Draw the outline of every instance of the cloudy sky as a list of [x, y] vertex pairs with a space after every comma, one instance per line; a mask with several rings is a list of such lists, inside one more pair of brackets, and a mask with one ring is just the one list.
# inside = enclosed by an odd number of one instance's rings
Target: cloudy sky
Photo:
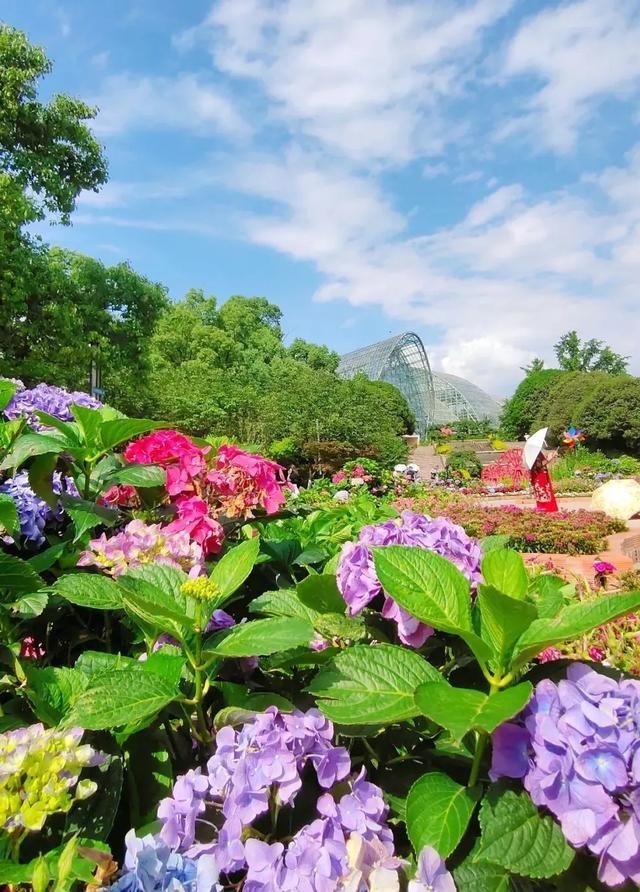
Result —
[[632, 369], [640, 373], [640, 0], [216, 0], [108, 0], [0, 0], [0, 16], [46, 47], [56, 67], [45, 89], [72, 93], [100, 107], [94, 128], [110, 159], [110, 183], [99, 193], [82, 195], [72, 228], [46, 228], [47, 240], [101, 257], [107, 263], [128, 259], [139, 272], [168, 285], [173, 298], [196, 286], [223, 299], [234, 293], [264, 295], [283, 307], [286, 336], [322, 341], [342, 352], [410, 328], [422, 335], [435, 367], [466, 376], [499, 396], [508, 393], [521, 376], [519, 367], [538, 354], [550, 360], [554, 340], [571, 327], [633, 356]]

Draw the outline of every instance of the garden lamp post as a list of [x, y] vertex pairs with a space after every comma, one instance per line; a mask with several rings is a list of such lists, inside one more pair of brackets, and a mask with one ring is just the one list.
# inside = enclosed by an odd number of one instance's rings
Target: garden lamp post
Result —
[[92, 397], [100, 400], [104, 395], [104, 390], [102, 387], [102, 371], [101, 364], [100, 347], [98, 343], [90, 342], [91, 356], [89, 378], [89, 391]]

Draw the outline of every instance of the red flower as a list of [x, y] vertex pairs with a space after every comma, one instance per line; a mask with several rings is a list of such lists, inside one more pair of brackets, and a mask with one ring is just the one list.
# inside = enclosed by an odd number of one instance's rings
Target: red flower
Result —
[[31, 659], [38, 660], [45, 656], [46, 652], [43, 644], [32, 636], [26, 636], [21, 643], [21, 647], [19, 657], [25, 659]]
[[115, 485], [106, 491], [98, 500], [99, 504], [111, 507], [119, 506], [122, 507], [135, 507], [138, 502], [138, 497], [137, 490], [132, 485], [124, 484], [119, 486]]

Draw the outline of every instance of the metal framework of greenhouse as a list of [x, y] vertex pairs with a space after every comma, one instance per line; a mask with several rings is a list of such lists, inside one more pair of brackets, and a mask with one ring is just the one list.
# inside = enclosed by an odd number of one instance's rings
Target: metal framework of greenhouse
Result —
[[429, 426], [467, 419], [479, 421], [487, 418], [497, 423], [500, 411], [500, 405], [477, 386], [462, 378], [445, 373], [432, 371], [426, 351], [420, 337], [413, 332], [407, 332], [356, 350], [341, 357], [338, 373], [345, 378], [351, 378], [360, 372], [371, 380], [381, 380], [395, 385], [405, 397], [416, 418], [417, 433], [424, 435]]

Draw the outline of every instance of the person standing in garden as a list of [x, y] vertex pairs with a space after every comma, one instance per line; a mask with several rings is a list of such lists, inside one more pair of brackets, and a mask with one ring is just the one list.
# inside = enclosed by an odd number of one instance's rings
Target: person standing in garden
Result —
[[531, 485], [536, 501], [536, 510], [549, 513], [553, 513], [559, 511], [548, 468], [548, 462], [542, 450], [535, 460], [530, 470], [530, 477]]

